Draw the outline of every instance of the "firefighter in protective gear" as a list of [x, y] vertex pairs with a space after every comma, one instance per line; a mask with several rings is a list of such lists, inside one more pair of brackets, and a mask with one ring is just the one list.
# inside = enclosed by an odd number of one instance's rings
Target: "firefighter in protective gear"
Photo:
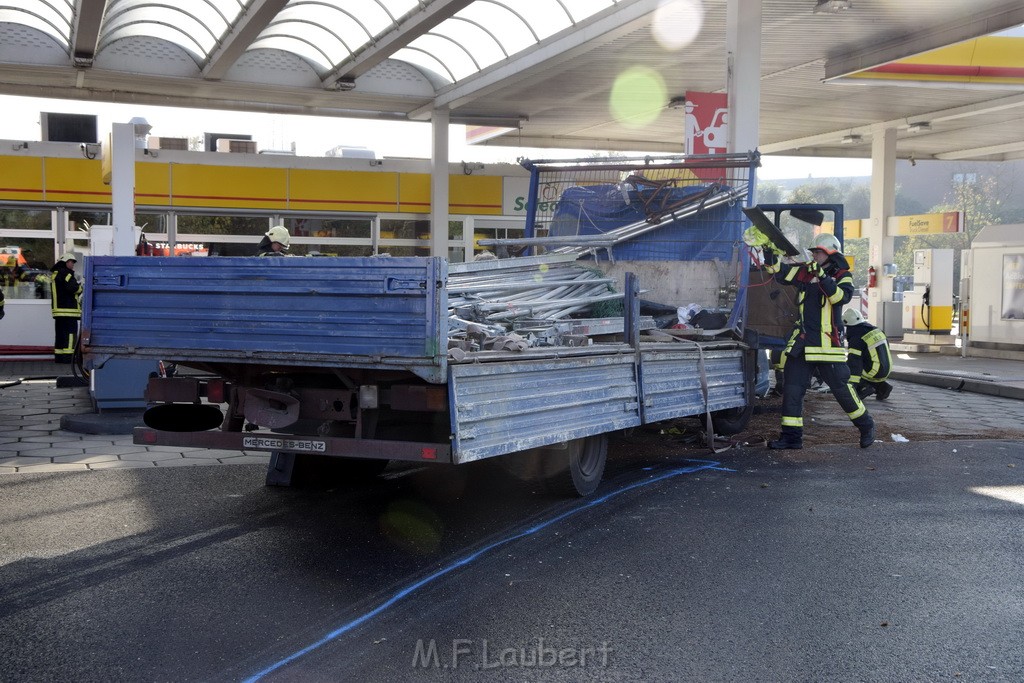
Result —
[[784, 372], [781, 434], [779, 439], [769, 442], [769, 447], [775, 449], [802, 449], [803, 429], [803, 400], [811, 378], [815, 372], [829, 388], [835, 398], [859, 431], [861, 448], [868, 448], [874, 442], [874, 422], [850, 382], [850, 372], [841, 338], [842, 327], [841, 314], [844, 305], [851, 300], [853, 289], [852, 276], [838, 240], [834, 235], [822, 233], [815, 238], [810, 248], [811, 260], [805, 263], [783, 262], [772, 250], [765, 250], [764, 259], [766, 269], [773, 274], [777, 282], [797, 288], [798, 320], [783, 352], [781, 362]]
[[81, 315], [81, 303], [82, 285], [75, 275], [74, 270], [78, 257], [72, 252], [64, 253], [51, 269], [51, 310], [55, 326], [55, 341], [54, 346], [55, 362], [62, 364], [71, 364], [78, 337], [78, 328]]
[[890, 348], [885, 334], [880, 330], [866, 321], [860, 312], [853, 309], [845, 310], [842, 318], [845, 325], [848, 347], [848, 364], [851, 375], [851, 382], [861, 400], [874, 393], [877, 400], [886, 400], [892, 391], [893, 386], [886, 381], [891, 371], [892, 363]]
[[281, 225], [270, 228], [257, 247], [257, 256], [284, 256], [290, 245], [290, 235], [287, 229]]

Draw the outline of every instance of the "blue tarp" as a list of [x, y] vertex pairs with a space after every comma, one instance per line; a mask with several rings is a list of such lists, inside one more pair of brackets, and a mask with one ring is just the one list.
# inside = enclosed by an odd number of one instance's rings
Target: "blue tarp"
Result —
[[[603, 234], [630, 224], [646, 221], [645, 202], [653, 209], [685, 205], [688, 199], [696, 199], [713, 187], [705, 184], [676, 188], [646, 189], [629, 189], [625, 195], [619, 185], [603, 184], [599, 185], [570, 187], [563, 192], [549, 226], [549, 234], [554, 236]], [[615, 260], [732, 260], [734, 246], [741, 236], [745, 223], [739, 201], [703, 211], [692, 217], [679, 220], [613, 247]], [[604, 253], [599, 258], [608, 258]]]

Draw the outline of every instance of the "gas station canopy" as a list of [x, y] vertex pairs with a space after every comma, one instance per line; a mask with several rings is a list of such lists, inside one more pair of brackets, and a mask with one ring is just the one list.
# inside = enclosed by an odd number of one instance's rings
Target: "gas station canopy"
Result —
[[[484, 127], [468, 129], [484, 144], [636, 151], [683, 151], [683, 109], [668, 104], [690, 91], [725, 92], [727, 75], [726, 20], [730, 0], [187, 0], [174, 3], [145, 0], [0, 0], [0, 93], [93, 101], [395, 120], [429, 120], [435, 109], [449, 109], [451, 122]], [[871, 157], [871, 137], [885, 128], [897, 129], [897, 157], [920, 159], [1004, 160], [1024, 158], [1024, 4], [1016, 0], [762, 0], [759, 139], [761, 153], [814, 156]]]

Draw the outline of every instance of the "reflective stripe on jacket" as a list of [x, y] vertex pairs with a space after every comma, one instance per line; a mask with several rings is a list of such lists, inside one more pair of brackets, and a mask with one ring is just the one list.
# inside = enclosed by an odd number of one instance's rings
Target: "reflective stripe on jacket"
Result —
[[843, 306], [851, 300], [853, 291], [853, 282], [846, 259], [839, 253], [831, 255], [822, 267], [826, 276], [819, 278], [808, 272], [806, 264], [785, 264], [774, 258], [766, 258], [766, 270], [774, 273], [777, 282], [797, 287], [798, 291], [797, 300], [799, 318], [785, 350], [786, 354], [802, 352], [808, 362], [846, 362], [846, 351], [839, 336], [842, 329], [841, 315]]
[[50, 285], [51, 291], [51, 308], [53, 317], [68, 317], [81, 318], [80, 296], [82, 292], [82, 285], [76, 278], [74, 273], [63, 263], [58, 263], [53, 267]]
[[867, 323], [847, 327], [847, 338], [849, 343], [851, 375], [877, 381], [885, 380], [889, 376], [892, 366], [891, 352], [885, 334], [877, 328]]

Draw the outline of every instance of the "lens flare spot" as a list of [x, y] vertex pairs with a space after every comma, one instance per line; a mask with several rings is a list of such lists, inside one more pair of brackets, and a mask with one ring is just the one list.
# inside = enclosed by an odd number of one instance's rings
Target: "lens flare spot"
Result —
[[701, 0], [662, 0], [655, 12], [652, 27], [653, 37], [662, 48], [671, 51], [679, 50], [690, 44], [700, 34], [704, 16], [704, 9]]
[[392, 542], [416, 554], [430, 554], [438, 548], [442, 535], [443, 524], [438, 516], [426, 506], [418, 502], [406, 500], [392, 503], [380, 519], [380, 529]]
[[618, 76], [613, 85], [611, 93], [610, 110], [615, 119], [625, 127], [641, 128], [655, 121], [665, 106], [667, 90], [663, 80], [658, 73], [648, 67], [631, 67]]

